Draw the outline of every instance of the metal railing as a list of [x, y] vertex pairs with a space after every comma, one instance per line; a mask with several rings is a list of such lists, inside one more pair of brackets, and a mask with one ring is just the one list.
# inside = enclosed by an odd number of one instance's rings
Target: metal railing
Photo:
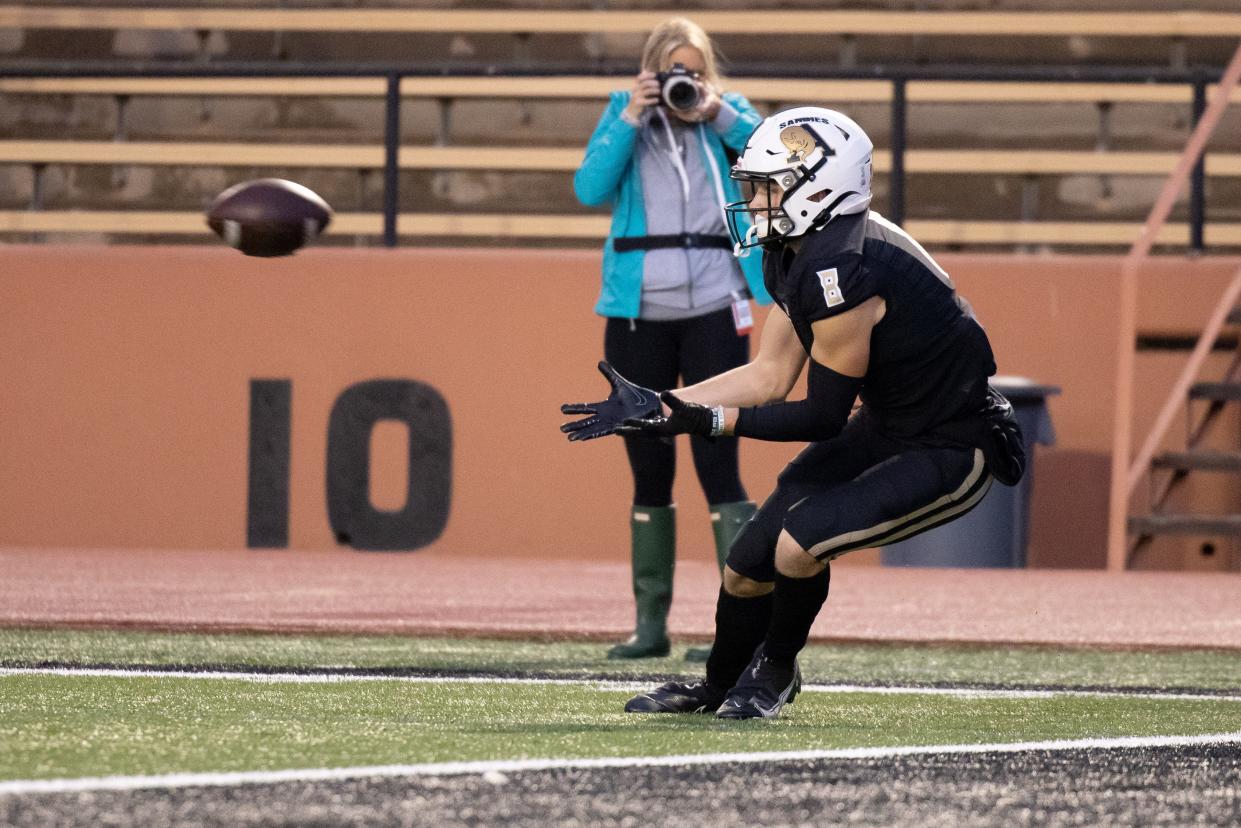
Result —
[[[409, 77], [467, 77], [630, 76], [636, 69], [630, 65], [568, 65], [547, 63], [537, 68], [481, 64], [433, 65], [411, 63], [400, 65], [347, 63], [228, 62], [224, 63], [12, 61], [0, 63], [0, 78], [218, 78], [263, 77], [269, 78], [358, 77], [383, 78], [386, 82], [384, 125], [383, 208], [383, 243], [391, 248], [397, 244], [401, 99], [401, 79]], [[905, 219], [905, 154], [908, 144], [908, 83], [920, 81], [952, 81], [1080, 84], [1093, 82], [1188, 86], [1192, 121], [1195, 126], [1206, 108], [1208, 87], [1222, 78], [1223, 68], [1211, 67], [1180, 69], [1153, 67], [994, 67], [947, 65], [932, 67], [882, 66], [819, 69], [765, 64], [731, 65], [732, 75], [771, 78], [884, 81], [891, 84], [889, 201], [886, 214], [899, 224]], [[1196, 162], [1190, 177], [1189, 213], [1190, 249], [1203, 251], [1206, 219], [1205, 155]]]

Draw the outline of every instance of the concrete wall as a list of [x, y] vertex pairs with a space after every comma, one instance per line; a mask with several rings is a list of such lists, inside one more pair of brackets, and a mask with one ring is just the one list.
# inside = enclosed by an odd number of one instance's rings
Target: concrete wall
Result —
[[[406, 378], [433, 386], [449, 404], [453, 433], [452, 500], [448, 523], [435, 543], [453, 554], [625, 558], [630, 480], [620, 444], [610, 439], [570, 446], [558, 432], [560, 402], [601, 398], [607, 388], [593, 368], [601, 353], [602, 321], [592, 314], [600, 260], [594, 252], [530, 250], [309, 250], [282, 260], [253, 260], [221, 247], [9, 247], [0, 252], [0, 544], [48, 547], [236, 548], [246, 545], [250, 385], [253, 379], [289, 379], [292, 387], [289, 547], [304, 550], [336, 545], [325, 505], [328, 416], [342, 390], [365, 379]], [[1030, 554], [1033, 566], [1102, 566], [1116, 340], [1114, 307], [1120, 260], [1114, 257], [990, 256], [940, 256], [994, 338], [1001, 373], [1023, 375], [1064, 389], [1049, 403], [1059, 443], [1036, 458]], [[1156, 260], [1143, 273], [1141, 304], [1143, 329], [1190, 332], [1199, 327], [1239, 263], [1236, 259]], [[400, 509], [406, 488], [408, 431], [384, 421], [372, 439], [370, 500], [377, 509]], [[705, 507], [684, 448], [677, 490], [683, 555], [706, 558], [711, 554]], [[1182, 359], [1142, 356], [1139, 363], [1138, 439], [1161, 403]], [[796, 446], [747, 442], [742, 448], [745, 482], [759, 500]], [[1202, 563], [1179, 542], [1156, 554], [1151, 565], [1217, 567], [1221, 558]], [[1201, 496], [1237, 503], [1236, 490], [1213, 486]], [[1235, 446], [1236, 417], [1224, 429]], [[861, 553], [857, 563], [875, 562], [875, 553]]]

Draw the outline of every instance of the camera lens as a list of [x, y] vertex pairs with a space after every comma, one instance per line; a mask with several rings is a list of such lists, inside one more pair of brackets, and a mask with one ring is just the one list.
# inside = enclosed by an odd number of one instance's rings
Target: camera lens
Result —
[[700, 97], [700, 91], [698, 85], [690, 78], [682, 76], [669, 79], [662, 90], [664, 99], [669, 107], [679, 110], [686, 110], [694, 108], [698, 104]]

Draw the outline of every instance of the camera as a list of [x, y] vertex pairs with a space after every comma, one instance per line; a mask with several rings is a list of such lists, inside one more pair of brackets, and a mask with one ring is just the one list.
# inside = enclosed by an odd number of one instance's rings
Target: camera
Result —
[[656, 80], [659, 85], [661, 103], [671, 109], [682, 111], [691, 110], [699, 104], [702, 96], [702, 89], [693, 73], [682, 64], [676, 63], [669, 71], [656, 73]]

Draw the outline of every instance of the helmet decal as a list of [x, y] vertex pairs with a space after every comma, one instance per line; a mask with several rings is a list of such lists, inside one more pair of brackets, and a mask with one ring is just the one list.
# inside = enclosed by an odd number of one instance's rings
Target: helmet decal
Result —
[[814, 137], [806, 128], [799, 125], [793, 125], [782, 130], [779, 136], [780, 140], [790, 152], [786, 160], [790, 163], [799, 162], [804, 163], [816, 144]]

